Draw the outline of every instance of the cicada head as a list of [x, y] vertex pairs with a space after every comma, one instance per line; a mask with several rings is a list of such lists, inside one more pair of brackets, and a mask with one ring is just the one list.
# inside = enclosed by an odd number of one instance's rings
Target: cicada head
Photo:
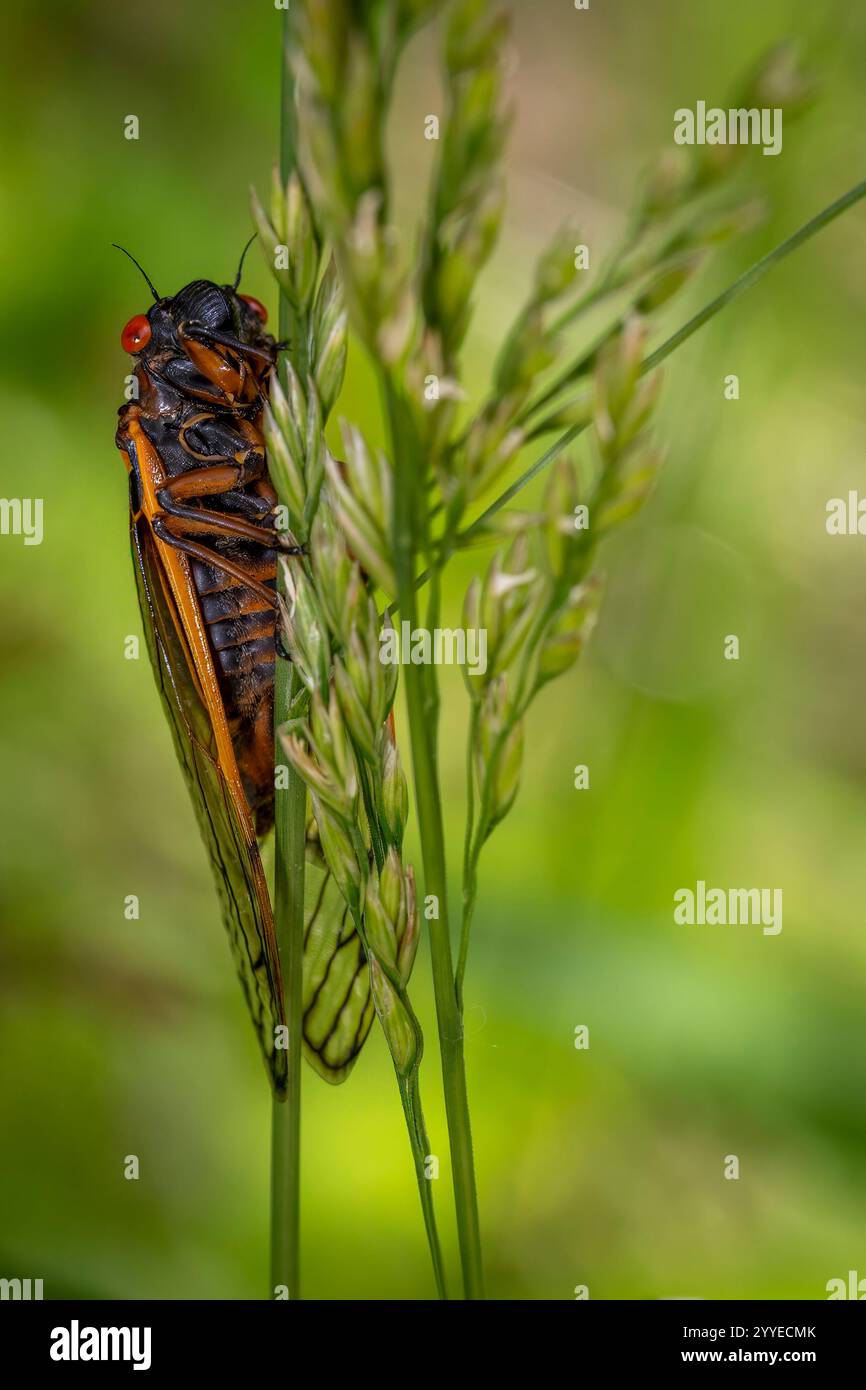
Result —
[[252, 296], [237, 293], [240, 271], [233, 284], [220, 285], [208, 280], [194, 280], [172, 296], [161, 297], [142, 267], [124, 248], [118, 247], [130, 258], [140, 271], [152, 293], [155, 302], [147, 312], [137, 313], [125, 325], [121, 334], [121, 343], [125, 351], [135, 355], [145, 354], [150, 357], [173, 350], [179, 354], [187, 351], [190, 336], [200, 343], [220, 344], [250, 350], [253, 354], [272, 353], [273, 340], [266, 330], [267, 311], [262, 303]]
[[273, 341], [265, 330], [267, 312], [262, 304], [251, 296], [238, 294], [231, 285], [221, 286], [209, 281], [199, 280], [186, 285], [173, 297], [158, 300], [147, 313], [138, 313], [129, 320], [122, 330], [121, 341], [124, 350], [135, 355], [149, 349], [163, 351], [172, 347], [181, 350], [182, 338], [191, 331], [204, 339], [212, 338], [216, 343], [230, 337], [243, 347], [260, 348], [268, 346]]

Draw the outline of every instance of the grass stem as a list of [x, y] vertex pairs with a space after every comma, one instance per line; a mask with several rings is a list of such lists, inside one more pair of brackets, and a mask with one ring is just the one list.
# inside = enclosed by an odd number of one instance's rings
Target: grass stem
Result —
[[[271, 1197], [271, 1286], [286, 1285], [291, 1300], [300, 1298], [300, 1174], [302, 1015], [305, 853], [306, 843], [306, 788], [299, 776], [290, 767], [285, 788], [278, 784], [275, 793], [275, 860], [274, 909], [276, 934], [282, 972], [288, 1032], [288, 1081], [285, 1101], [273, 1101]], [[290, 56], [290, 27], [288, 10], [283, 15], [281, 42], [281, 171], [284, 182], [289, 177], [295, 160], [294, 95]], [[275, 729], [287, 719], [295, 672], [290, 662], [277, 658], [275, 676]], [[291, 311], [284, 294], [280, 299], [280, 337], [290, 337]], [[275, 736], [275, 760], [280, 761], [279, 745]]]
[[[479, 1218], [463, 1044], [463, 1031], [454, 980], [448, 916], [445, 840], [436, 755], [436, 734], [429, 717], [438, 707], [435, 689], [428, 689], [428, 681], [436, 678], [433, 666], [407, 665], [404, 672], [416, 800], [424, 873], [425, 895], [437, 899], [437, 915], [428, 919], [434, 989], [455, 1204], [465, 1298], [482, 1299], [484, 1294]], [[404, 408], [387, 373], [383, 372], [383, 390], [394, 464], [394, 510], [392, 543], [400, 609], [413, 628], [417, 620], [414, 564], [419, 549], [416, 522], [419, 510], [416, 480], [423, 476], [411, 427], [404, 424]]]

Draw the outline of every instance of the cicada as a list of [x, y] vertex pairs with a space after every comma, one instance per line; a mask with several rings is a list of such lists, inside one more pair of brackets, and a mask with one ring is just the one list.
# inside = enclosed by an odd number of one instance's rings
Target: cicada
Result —
[[[285, 1092], [288, 1055], [280, 1043], [285, 1007], [272, 910], [260, 848], [274, 817], [274, 678], [278, 636], [276, 569], [278, 554], [299, 555], [275, 525], [277, 496], [269, 478], [261, 421], [270, 378], [281, 347], [266, 330], [266, 311], [257, 299], [238, 293], [241, 269], [231, 285], [196, 279], [171, 297], [161, 297], [137, 261], [155, 301], [147, 312], [132, 316], [121, 333], [121, 346], [135, 358], [136, 394], [120, 409], [116, 441], [128, 468], [131, 544], [139, 604], [153, 670], [207, 850], [240, 980], [276, 1094]], [[303, 1004], [304, 1053], [316, 1070], [331, 1083], [345, 1079], [365, 1039], [373, 1018], [368, 969], [360, 939], [311, 833], [308, 837]]]

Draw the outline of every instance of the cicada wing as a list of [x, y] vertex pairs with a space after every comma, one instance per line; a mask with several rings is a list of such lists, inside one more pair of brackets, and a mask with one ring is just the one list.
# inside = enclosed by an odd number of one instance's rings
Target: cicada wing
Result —
[[211, 710], [202, 692], [206, 685], [197, 679], [193, 656], [157, 543], [143, 517], [131, 525], [131, 537], [136, 581], [145, 635], [157, 683], [209, 857], [238, 974], [276, 1094], [285, 1092], [288, 1054], [276, 1045], [276, 1028], [285, 1021], [281, 978], [269, 894], [251, 815], [231, 769], [226, 767], [225, 738], [218, 740], [214, 721], [225, 719], [221, 710]]
[[305, 879], [305, 937], [303, 983], [303, 1031], [305, 1056], [319, 1075], [332, 1084], [338, 1084], [346, 1079], [369, 1032], [374, 1015], [367, 961], [361, 941], [347, 906], [323, 860], [315, 841], [308, 839]]

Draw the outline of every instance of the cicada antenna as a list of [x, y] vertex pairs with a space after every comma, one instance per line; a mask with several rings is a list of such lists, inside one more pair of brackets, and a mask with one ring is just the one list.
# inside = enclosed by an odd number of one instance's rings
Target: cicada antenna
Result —
[[111, 243], [112, 247], [119, 250], [130, 259], [140, 272], [151, 290], [154, 300], [159, 302], [160, 297], [148, 275], [140, 264], [130, 252], [123, 247], [115, 243]]
[[235, 278], [232, 287], [235, 292], [239, 286], [244, 262], [248, 249], [257, 238], [257, 233], [254, 233], [248, 241], [243, 249]]

